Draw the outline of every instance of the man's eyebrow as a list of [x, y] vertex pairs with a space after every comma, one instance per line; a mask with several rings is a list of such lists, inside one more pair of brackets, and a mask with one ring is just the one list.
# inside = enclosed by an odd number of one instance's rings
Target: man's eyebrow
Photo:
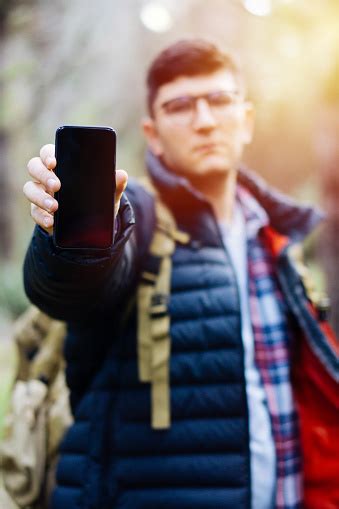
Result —
[[194, 96], [191, 94], [183, 94], [179, 96], [178, 96], [168, 99], [160, 104], [163, 105], [179, 99], [186, 99], [186, 98], [190, 99], [196, 97], [200, 97], [198, 96]]
[[201, 94], [184, 94], [168, 99], [160, 104], [160, 106], [163, 106], [175, 100], [189, 98], [189, 99], [193, 98], [193, 99], [202, 97], [222, 92], [238, 95], [240, 95], [243, 93], [239, 90], [233, 90], [217, 89], [212, 91]]

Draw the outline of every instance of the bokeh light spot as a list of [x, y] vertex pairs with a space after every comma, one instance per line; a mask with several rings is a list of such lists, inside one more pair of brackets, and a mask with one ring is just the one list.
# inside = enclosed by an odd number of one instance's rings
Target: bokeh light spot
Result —
[[243, 3], [246, 10], [252, 14], [259, 16], [266, 16], [270, 14], [272, 10], [272, 4], [271, 0], [244, 0]]
[[141, 20], [145, 27], [150, 30], [156, 32], [164, 32], [168, 30], [172, 27], [172, 18], [168, 10], [165, 6], [158, 2], [149, 2], [144, 5], [141, 10], [140, 15]]

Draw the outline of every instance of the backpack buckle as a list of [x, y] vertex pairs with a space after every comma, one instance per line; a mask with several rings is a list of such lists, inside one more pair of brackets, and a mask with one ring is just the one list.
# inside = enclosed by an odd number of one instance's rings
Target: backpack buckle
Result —
[[169, 296], [165, 294], [161, 293], [156, 293], [152, 296], [151, 300], [150, 311], [150, 317], [155, 318], [159, 318], [167, 315], [168, 313], [168, 308]]

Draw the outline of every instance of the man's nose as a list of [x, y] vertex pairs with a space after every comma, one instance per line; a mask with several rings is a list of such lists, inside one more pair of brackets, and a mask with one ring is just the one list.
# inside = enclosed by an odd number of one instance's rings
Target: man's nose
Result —
[[196, 102], [196, 108], [194, 113], [193, 128], [198, 131], [203, 130], [209, 130], [213, 129], [216, 125], [216, 121], [209, 104], [204, 98], [199, 98]]

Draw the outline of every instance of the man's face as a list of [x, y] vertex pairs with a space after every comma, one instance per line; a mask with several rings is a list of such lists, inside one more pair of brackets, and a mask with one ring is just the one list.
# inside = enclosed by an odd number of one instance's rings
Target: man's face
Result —
[[210, 74], [194, 76], [182, 76], [160, 87], [156, 96], [153, 106], [154, 117], [143, 120], [143, 126], [145, 135], [152, 152], [163, 159], [167, 166], [176, 173], [190, 177], [200, 177], [213, 173], [225, 173], [236, 168], [242, 156], [244, 146], [251, 141], [253, 124], [253, 109], [250, 103], [245, 102], [234, 75], [225, 69]]

